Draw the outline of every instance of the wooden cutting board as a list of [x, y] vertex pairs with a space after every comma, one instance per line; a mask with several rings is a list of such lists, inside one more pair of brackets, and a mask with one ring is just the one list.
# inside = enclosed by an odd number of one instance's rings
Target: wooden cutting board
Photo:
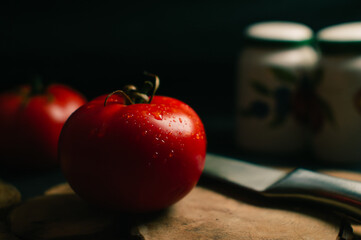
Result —
[[[146, 240], [157, 239], [224, 239], [229, 240], [236, 239], [240, 240], [259, 239], [279, 240], [284, 239], [352, 239], [352, 229], [339, 218], [326, 209], [312, 209], [308, 207], [296, 208], [286, 203], [272, 202], [245, 191], [237, 191], [233, 188], [213, 183], [197, 186], [189, 195], [173, 206], [163, 211], [151, 214], [135, 215], [115, 213], [96, 208], [84, 202], [74, 194], [67, 183], [52, 187], [42, 196], [16, 204], [7, 216], [7, 221], [2, 223], [9, 237], [4, 239], [95, 239], [142, 239]], [[329, 174], [361, 181], [361, 175], [353, 173], [332, 171], [328, 171]]]

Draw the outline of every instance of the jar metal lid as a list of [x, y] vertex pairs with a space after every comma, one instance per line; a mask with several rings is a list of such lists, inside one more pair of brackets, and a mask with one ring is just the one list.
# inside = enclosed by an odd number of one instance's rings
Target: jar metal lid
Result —
[[321, 50], [326, 53], [361, 53], [361, 22], [351, 22], [347, 23], [339, 24], [330, 26], [320, 30], [317, 34], [317, 40]]
[[307, 26], [303, 24], [293, 22], [279, 21], [271, 21], [267, 22], [261, 22], [253, 24], [247, 27], [245, 31], [245, 38], [248, 43], [260, 44], [268, 46], [297, 46], [302, 45], [309, 44], [313, 42], [313, 31]]

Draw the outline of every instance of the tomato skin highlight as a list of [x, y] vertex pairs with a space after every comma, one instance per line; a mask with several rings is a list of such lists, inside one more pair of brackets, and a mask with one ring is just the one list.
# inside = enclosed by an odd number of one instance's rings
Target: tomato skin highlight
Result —
[[184, 103], [173, 98], [158, 96], [154, 96], [152, 103], [125, 105], [121, 97], [112, 96], [104, 107], [105, 96], [101, 96], [78, 109], [66, 122], [62, 131], [59, 143], [59, 155], [63, 172], [66, 178], [74, 190], [83, 198], [92, 203], [116, 210], [132, 212], [142, 212], [153, 211], [168, 207], [182, 198], [191, 191], [198, 181], [204, 167], [206, 151], [206, 137], [204, 127], [200, 119], [193, 109]]
[[54, 167], [58, 165], [57, 153], [58, 149], [58, 140], [62, 127], [69, 116], [78, 108], [86, 102], [85, 98], [79, 93], [67, 86], [59, 84], [51, 84], [42, 94], [28, 95], [32, 88], [28, 85], [22, 86], [19, 91], [7, 92], [0, 94], [0, 164], [16, 168], [44, 169]]

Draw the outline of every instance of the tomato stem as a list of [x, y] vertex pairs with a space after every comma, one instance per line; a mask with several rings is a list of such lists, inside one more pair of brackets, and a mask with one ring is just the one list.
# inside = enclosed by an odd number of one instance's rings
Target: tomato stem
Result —
[[108, 94], [104, 102], [105, 107], [107, 103], [109, 98], [114, 94], [118, 94], [122, 95], [125, 99], [125, 104], [128, 105], [136, 104], [141, 103], [146, 103], [150, 104], [151, 103], [160, 84], [160, 81], [158, 76], [154, 74], [146, 72], [143, 73], [148, 76], [154, 77], [154, 83], [150, 81], [145, 81], [142, 90], [138, 90], [136, 86], [132, 85], [127, 85], [122, 89], [124, 90], [118, 90], [111, 92], [113, 93]]
[[124, 92], [131, 98], [134, 103], [148, 103], [149, 101], [149, 96], [148, 98], [147, 94], [137, 90], [137, 87], [133, 85], [126, 85], [123, 89]]
[[113, 93], [108, 94], [104, 102], [104, 106], [106, 106], [108, 100], [111, 96], [115, 94], [119, 94], [123, 96], [130, 104], [131, 105], [135, 103], [131, 100], [131, 99], [124, 91], [120, 90], [116, 90], [116, 91], [111, 92]]
[[159, 87], [160, 83], [159, 77], [157, 75], [150, 73], [149, 73], [145, 71], [144, 74], [148, 76], [154, 77], [155, 82], [154, 83], [154, 84], [148, 81], [147, 80], [146, 84], [147, 82], [152, 84], [153, 86], [153, 91], [150, 98], [149, 102], [150, 104], [155, 94]]

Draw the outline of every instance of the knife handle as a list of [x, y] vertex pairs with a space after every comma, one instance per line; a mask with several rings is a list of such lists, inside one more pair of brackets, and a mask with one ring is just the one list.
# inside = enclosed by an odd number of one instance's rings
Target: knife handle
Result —
[[354, 220], [361, 222], [361, 182], [360, 182], [338, 178], [302, 169], [296, 169], [280, 180], [266, 189], [263, 193], [265, 196], [276, 197], [290, 197], [295, 199], [306, 200], [313, 203], [321, 203], [330, 207], [339, 212], [341, 212]]

